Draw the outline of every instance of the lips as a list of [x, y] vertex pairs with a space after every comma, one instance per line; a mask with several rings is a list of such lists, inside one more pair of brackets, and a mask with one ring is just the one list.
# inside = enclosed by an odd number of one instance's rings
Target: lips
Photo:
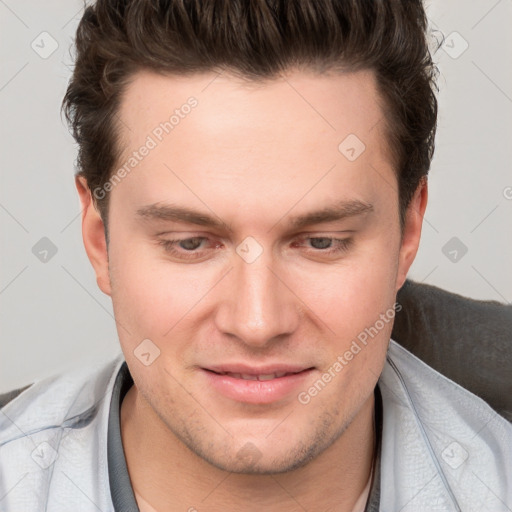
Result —
[[305, 386], [306, 380], [315, 368], [296, 365], [271, 365], [257, 368], [246, 365], [223, 365], [206, 368], [202, 368], [202, 373], [207, 380], [209, 387], [214, 391], [232, 400], [239, 402], [257, 404], [268, 404], [292, 397]]
[[264, 374], [252, 374], [240, 373], [225, 372], [217, 374], [221, 375], [226, 375], [230, 377], [239, 379], [248, 380], [253, 380], [266, 381], [291, 375], [293, 375], [300, 372], [279, 372]]
[[227, 364], [215, 365], [210, 365], [204, 369], [220, 374], [243, 375], [255, 376], [264, 375], [276, 375], [277, 377], [281, 377], [287, 374], [292, 374], [299, 373], [312, 367], [311, 366], [298, 364], [277, 363], [273, 364], [268, 364], [260, 366], [255, 366], [244, 363], [225, 363]]

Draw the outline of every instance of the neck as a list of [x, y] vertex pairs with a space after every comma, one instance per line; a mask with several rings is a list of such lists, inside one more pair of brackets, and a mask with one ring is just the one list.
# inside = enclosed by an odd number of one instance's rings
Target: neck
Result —
[[251, 511], [265, 510], [282, 512], [301, 510], [329, 510], [339, 512], [351, 512], [358, 498], [365, 488], [371, 473], [374, 448], [374, 424], [373, 420], [374, 398], [372, 394], [340, 437], [326, 450], [305, 466], [286, 473], [263, 475], [235, 474], [216, 468], [192, 452], [172, 433], [138, 392], [134, 384], [127, 393], [121, 405], [121, 434], [128, 470], [141, 512], [164, 512], [204, 510], [228, 512], [240, 510]]

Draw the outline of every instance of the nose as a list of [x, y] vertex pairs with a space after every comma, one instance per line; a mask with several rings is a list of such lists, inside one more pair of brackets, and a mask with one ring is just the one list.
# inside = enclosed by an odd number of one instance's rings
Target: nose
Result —
[[300, 309], [287, 281], [287, 275], [273, 267], [270, 258], [264, 256], [265, 252], [255, 261], [250, 264], [240, 258], [236, 261], [228, 279], [227, 287], [223, 287], [221, 304], [217, 310], [216, 325], [220, 332], [231, 335], [237, 338], [243, 343], [254, 348], [262, 348], [270, 344], [277, 338], [281, 338], [291, 334], [297, 329], [300, 318]]

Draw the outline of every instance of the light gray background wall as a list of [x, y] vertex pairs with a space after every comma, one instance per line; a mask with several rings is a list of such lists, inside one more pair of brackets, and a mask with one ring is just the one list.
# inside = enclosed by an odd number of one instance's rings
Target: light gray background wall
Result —
[[[1, 111], [0, 236], [0, 392], [64, 370], [69, 367], [109, 358], [119, 352], [110, 299], [99, 291], [82, 243], [79, 205], [73, 179], [76, 152], [73, 141], [60, 117], [59, 108], [68, 80], [72, 61], [69, 50], [76, 26], [83, 10], [81, 1], [0, 0], [0, 107]], [[419, 254], [410, 273], [412, 279], [436, 285], [473, 298], [512, 302], [512, 39], [512, 0], [436, 0], [427, 2], [427, 13], [432, 22], [446, 37], [445, 46], [434, 54], [440, 68], [440, 112], [436, 151], [430, 175], [430, 194]]]

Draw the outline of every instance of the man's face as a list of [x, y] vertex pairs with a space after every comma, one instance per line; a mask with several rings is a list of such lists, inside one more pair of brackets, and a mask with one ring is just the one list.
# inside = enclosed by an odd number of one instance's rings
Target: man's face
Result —
[[[188, 77], [165, 77], [140, 72], [128, 88], [119, 112], [125, 153], [119, 167], [145, 143], [151, 149], [111, 191], [109, 218], [109, 282], [101, 288], [111, 295], [122, 349], [139, 393], [148, 404], [149, 421], [158, 421], [197, 454], [218, 467], [239, 472], [279, 472], [301, 466], [334, 443], [370, 400], [383, 365], [391, 331], [394, 299], [412, 259], [401, 254], [397, 183], [386, 149], [383, 118], [373, 75], [369, 72], [324, 76], [295, 72], [283, 79], [252, 86], [228, 75], [205, 74]], [[157, 128], [175, 112], [179, 110], [169, 134]], [[192, 96], [197, 103], [191, 108], [182, 108]], [[321, 216], [329, 210], [340, 212], [327, 219]], [[198, 217], [183, 215], [185, 209], [197, 212]], [[165, 215], [162, 207], [179, 209]]]

